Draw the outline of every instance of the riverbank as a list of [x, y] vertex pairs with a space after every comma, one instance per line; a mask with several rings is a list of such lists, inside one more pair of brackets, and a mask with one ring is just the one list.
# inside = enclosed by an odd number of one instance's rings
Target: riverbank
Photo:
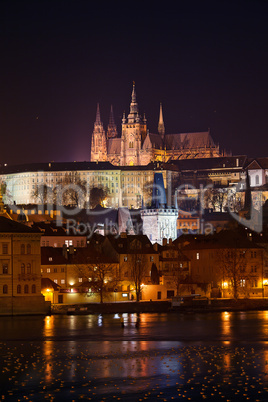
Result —
[[76, 315], [89, 314], [134, 313], [143, 313], [147, 312], [154, 313], [166, 313], [171, 311], [184, 312], [196, 312], [231, 311], [267, 310], [268, 310], [268, 299], [241, 299], [237, 300], [229, 299], [212, 299], [200, 300], [197, 299], [185, 302], [179, 306], [173, 307], [171, 301], [152, 301], [130, 302], [98, 303], [89, 303], [72, 305], [66, 304], [55, 304], [51, 306], [51, 314], [55, 315], [60, 314]]

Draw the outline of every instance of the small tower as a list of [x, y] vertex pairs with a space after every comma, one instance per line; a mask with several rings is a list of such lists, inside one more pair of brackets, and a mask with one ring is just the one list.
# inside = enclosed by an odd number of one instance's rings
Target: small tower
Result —
[[100, 113], [99, 104], [97, 104], [96, 120], [94, 124], [94, 129], [92, 134], [91, 151], [91, 162], [100, 161], [107, 161], [107, 147], [105, 134], [105, 130], [103, 129], [103, 125], [100, 118]]
[[160, 108], [159, 119], [158, 128], [158, 132], [161, 136], [162, 140], [164, 140], [165, 130], [165, 128], [163, 118], [162, 103], [160, 103]]
[[115, 124], [113, 110], [112, 104], [111, 107], [109, 119], [109, 123], [107, 129], [107, 139], [114, 138], [118, 137], [117, 128]]
[[177, 238], [177, 225], [178, 209], [167, 206], [166, 195], [164, 185], [163, 177], [162, 173], [154, 173], [154, 180], [152, 192], [152, 198], [151, 207], [146, 209], [143, 208], [141, 211], [141, 216], [143, 223], [143, 234], [147, 235], [151, 242], [162, 244], [163, 239], [166, 238], [174, 240]]

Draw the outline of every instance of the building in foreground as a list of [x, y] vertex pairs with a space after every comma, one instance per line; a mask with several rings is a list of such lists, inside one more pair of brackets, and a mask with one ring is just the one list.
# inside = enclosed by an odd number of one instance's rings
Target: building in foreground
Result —
[[40, 314], [46, 314], [49, 310], [50, 304], [46, 303], [41, 292], [41, 265], [40, 242], [41, 233], [33, 229], [4, 217], [0, 215], [0, 315]]

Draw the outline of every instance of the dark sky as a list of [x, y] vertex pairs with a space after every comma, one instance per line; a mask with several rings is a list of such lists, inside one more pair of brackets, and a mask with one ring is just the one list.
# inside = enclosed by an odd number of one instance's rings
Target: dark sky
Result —
[[268, 128], [268, 1], [190, 1], [155, 2], [87, 1], [23, 1], [1, 1], [0, 10], [1, 57], [0, 126], [1, 138], [0, 163], [14, 164], [28, 162], [89, 160], [90, 141], [96, 110], [96, 103], [100, 103], [101, 117], [106, 129], [111, 104], [113, 104], [116, 123], [120, 132], [122, 114], [124, 110], [128, 113], [133, 79], [136, 83], [137, 97], [141, 113], [146, 112], [149, 131], [156, 132], [158, 123], [159, 103], [163, 103], [164, 120], [167, 133], [201, 131], [210, 128], [213, 139], [223, 149], [232, 150], [233, 154], [246, 154], [252, 157], [268, 156], [267, 138]]

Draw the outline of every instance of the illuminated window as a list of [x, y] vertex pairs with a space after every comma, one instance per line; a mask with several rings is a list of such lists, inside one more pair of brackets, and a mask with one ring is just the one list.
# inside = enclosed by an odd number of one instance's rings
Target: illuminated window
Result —
[[199, 260], [200, 258], [200, 254], [198, 253], [196, 253], [196, 259]]
[[61, 279], [61, 284], [65, 284], [65, 280], [63, 279]]
[[51, 269], [50, 271], [50, 268], [47, 268], [47, 273], [50, 273]]
[[77, 280], [81, 283], [82, 282], [82, 278], [80, 278]]
[[8, 274], [8, 264], [3, 264], [2, 267], [2, 273], [4, 274]]
[[54, 279], [54, 283], [56, 283], [57, 285], [58, 281], [57, 279], [56, 279]]

